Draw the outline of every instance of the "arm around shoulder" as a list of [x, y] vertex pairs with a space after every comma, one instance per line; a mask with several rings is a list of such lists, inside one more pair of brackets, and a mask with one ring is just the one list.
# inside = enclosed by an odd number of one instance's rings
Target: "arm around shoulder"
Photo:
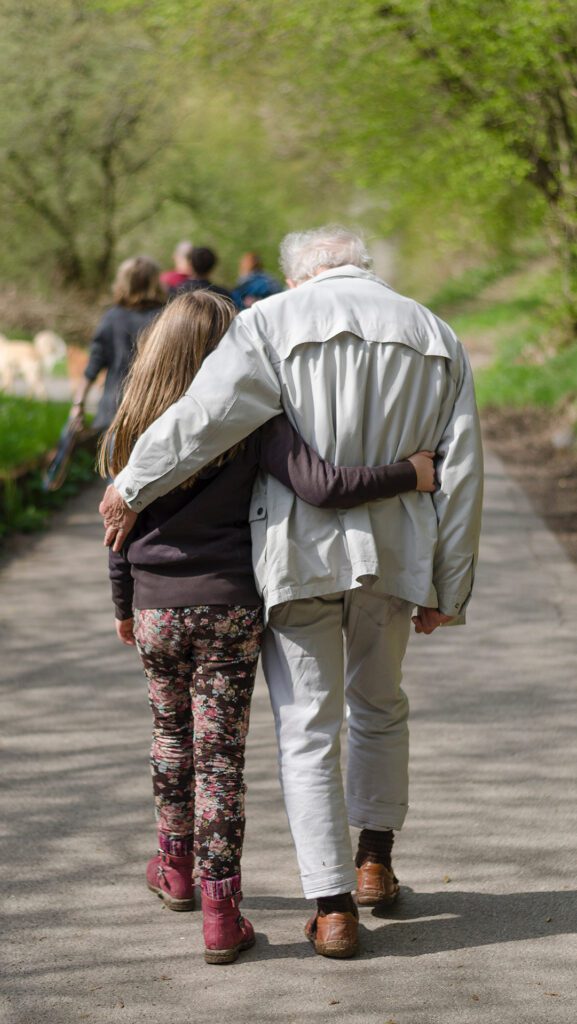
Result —
[[336, 466], [321, 457], [298, 433], [291, 425], [285, 414], [267, 422], [261, 433], [261, 468], [273, 475], [309, 504], [322, 508], [351, 508], [367, 502], [390, 497], [415, 489], [417, 484], [417, 472], [408, 460], [387, 466], [371, 467], [366, 466], [346, 467]]
[[115, 480], [117, 489], [129, 506], [138, 512], [162, 494], [166, 493], [281, 411], [280, 400], [280, 385], [261, 339], [244, 326], [242, 313], [232, 324], [215, 351], [207, 357], [187, 392], [146, 430], [135, 446], [128, 464]]

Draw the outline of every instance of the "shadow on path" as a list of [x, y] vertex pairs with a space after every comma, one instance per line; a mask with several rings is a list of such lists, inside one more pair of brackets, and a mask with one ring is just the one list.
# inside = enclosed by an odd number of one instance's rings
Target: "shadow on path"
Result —
[[[376, 908], [371, 912], [361, 911], [361, 960], [389, 956], [415, 957], [447, 951], [506, 943], [565, 934], [575, 934], [577, 930], [577, 891], [545, 891], [493, 894], [470, 892], [449, 892], [419, 893], [403, 888], [398, 906], [383, 913]], [[303, 924], [312, 911], [310, 901], [267, 896], [245, 898], [242, 909], [255, 911], [264, 910], [302, 913]], [[251, 959], [280, 959], [299, 954], [299, 947], [293, 944], [284, 946], [262, 946], [266, 936], [260, 935], [258, 945], [252, 953]], [[371, 919], [386, 922], [376, 928], [367, 928], [366, 923]]]

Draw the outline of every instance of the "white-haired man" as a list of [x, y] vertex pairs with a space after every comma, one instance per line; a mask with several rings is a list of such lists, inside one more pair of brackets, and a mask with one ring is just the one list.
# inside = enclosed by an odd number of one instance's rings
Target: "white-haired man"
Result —
[[[306, 931], [321, 955], [345, 958], [357, 950], [358, 913], [351, 894], [355, 887], [359, 905], [383, 904], [395, 900], [399, 887], [391, 866], [393, 831], [401, 828], [407, 811], [408, 703], [401, 687], [401, 670], [413, 609], [416, 632], [431, 633], [439, 624], [461, 620], [472, 586], [480, 523], [482, 456], [472, 380], [466, 355], [451, 329], [421, 305], [397, 294], [368, 271], [369, 260], [361, 239], [341, 227], [288, 235], [281, 245], [281, 260], [290, 290], [264, 300], [238, 316], [214, 353], [208, 357], [186, 395], [149, 428], [135, 446], [132, 457], [103, 502], [108, 542], [120, 546], [137, 513], [284, 408], [297, 429], [324, 457], [343, 465], [388, 463], [423, 448], [438, 451], [438, 491], [433, 495], [414, 492], [349, 510], [335, 511], [308, 506], [271, 476], [257, 481], [251, 509], [254, 566], [269, 618], [262, 659], [277, 727], [281, 781], [306, 897], [317, 900], [317, 910]], [[345, 698], [349, 709], [346, 797], [341, 776], [339, 739]], [[355, 870], [348, 825], [361, 829]]]

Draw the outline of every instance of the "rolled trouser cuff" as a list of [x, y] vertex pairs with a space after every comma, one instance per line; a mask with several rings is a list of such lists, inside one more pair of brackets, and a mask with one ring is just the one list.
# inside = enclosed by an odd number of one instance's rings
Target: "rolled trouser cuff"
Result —
[[356, 874], [352, 865], [340, 865], [329, 869], [307, 874], [301, 876], [302, 887], [305, 898], [310, 899], [332, 896], [354, 891], [356, 887]]
[[408, 811], [408, 805], [391, 804], [372, 802], [355, 801], [348, 808], [348, 820], [350, 826], [360, 829], [366, 828], [381, 831], [392, 829], [397, 831], [402, 828]]

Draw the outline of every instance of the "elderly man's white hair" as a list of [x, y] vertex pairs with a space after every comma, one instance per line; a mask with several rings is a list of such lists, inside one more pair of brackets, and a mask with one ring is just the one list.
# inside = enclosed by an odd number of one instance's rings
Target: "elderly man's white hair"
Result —
[[280, 247], [280, 263], [286, 278], [297, 284], [315, 276], [320, 271], [346, 265], [352, 265], [367, 269], [371, 264], [371, 260], [363, 240], [360, 236], [339, 225], [329, 225], [313, 230], [289, 233], [282, 241]]

